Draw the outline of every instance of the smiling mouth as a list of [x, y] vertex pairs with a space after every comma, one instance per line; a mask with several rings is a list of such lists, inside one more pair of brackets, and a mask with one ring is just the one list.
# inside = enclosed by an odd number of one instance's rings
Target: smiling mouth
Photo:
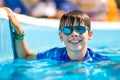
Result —
[[71, 44], [75, 44], [74, 45], [79, 43], [83, 40], [71, 40], [69, 41]]

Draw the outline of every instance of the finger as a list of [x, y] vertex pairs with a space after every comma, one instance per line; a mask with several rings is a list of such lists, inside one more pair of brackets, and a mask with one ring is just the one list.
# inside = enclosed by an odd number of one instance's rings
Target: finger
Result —
[[11, 19], [12, 18], [13, 20], [13, 16], [15, 20], [15, 16], [10, 8], [6, 7], [3, 7], [3, 9], [5, 9], [8, 14], [8, 18]]
[[[13, 14], [11, 10], [12, 9], [6, 8], [8, 7], [3, 7], [3, 9], [5, 9], [8, 14], [8, 18], [10, 19], [12, 23], [11, 24], [13, 23], [12, 18]], [[12, 27], [13, 27], [13, 26], [12, 25]]]
[[8, 7], [4, 7], [2, 8], [6, 10], [8, 14], [13, 12], [10, 10], [12, 9], [6, 8]]
[[17, 33], [22, 34], [23, 31], [19, 24], [19, 23], [17, 19], [13, 13], [12, 10], [6, 7], [3, 7], [3, 9], [5, 9], [7, 11], [8, 15], [9, 18], [12, 26], [15, 30]]
[[8, 17], [12, 23], [16, 26], [15, 24], [18, 22], [16, 18], [11, 9], [7, 8], [8, 7], [3, 7], [3, 9], [5, 9], [8, 14]]
[[[12, 13], [11, 9], [10, 9], [7, 7], [3, 7], [1, 8], [5, 9], [8, 15], [8, 18], [11, 19], [12, 17], [11, 18]], [[13, 25], [12, 23], [14, 22], [10, 21], [11, 25]], [[11, 27], [15, 28], [13, 26]]]

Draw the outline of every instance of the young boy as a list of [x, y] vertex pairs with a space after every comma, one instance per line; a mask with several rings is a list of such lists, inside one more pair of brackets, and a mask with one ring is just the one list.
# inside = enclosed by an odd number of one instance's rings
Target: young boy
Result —
[[61, 40], [62, 41], [63, 41], [66, 47], [60, 48], [53, 48], [44, 52], [37, 52], [39, 53], [30, 52], [30, 51], [24, 40], [24, 32], [17, 20], [13, 13], [12, 12], [9, 8], [3, 8], [7, 11], [8, 15], [9, 18], [12, 24], [15, 31], [15, 44], [16, 52], [18, 57], [24, 59], [42, 59], [46, 58], [55, 60], [67, 62], [70, 61], [95, 61], [108, 60], [108, 57], [100, 55], [95, 52], [94, 52], [89, 48], [87, 48], [88, 40], [90, 40], [92, 38], [93, 32], [91, 30], [91, 25], [89, 16], [81, 11], [77, 10], [71, 11], [67, 13], [66, 13], [61, 17], [59, 29], [59, 36]]

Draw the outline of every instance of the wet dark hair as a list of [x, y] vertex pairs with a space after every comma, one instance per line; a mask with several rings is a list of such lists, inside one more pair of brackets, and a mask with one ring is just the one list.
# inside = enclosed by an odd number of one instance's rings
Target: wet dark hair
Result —
[[63, 15], [60, 20], [59, 30], [61, 30], [62, 27], [67, 26], [81, 26], [79, 25], [83, 24], [87, 27], [88, 27], [90, 31], [91, 29], [91, 27], [90, 18], [87, 14], [82, 11], [78, 10], [75, 10], [68, 12]]

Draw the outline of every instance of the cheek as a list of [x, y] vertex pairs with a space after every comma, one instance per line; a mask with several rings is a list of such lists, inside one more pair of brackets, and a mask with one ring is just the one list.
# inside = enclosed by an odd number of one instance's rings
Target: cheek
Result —
[[86, 33], [81, 36], [86, 43], [89, 39], [89, 37], [88, 33]]
[[67, 41], [68, 37], [69, 36], [63, 35], [62, 38], [63, 41]]
[[88, 36], [84, 37], [84, 41], [86, 42], [90, 39], [87, 37]]
[[68, 37], [65, 35], [61, 33], [59, 33], [59, 36], [61, 41], [65, 41]]

